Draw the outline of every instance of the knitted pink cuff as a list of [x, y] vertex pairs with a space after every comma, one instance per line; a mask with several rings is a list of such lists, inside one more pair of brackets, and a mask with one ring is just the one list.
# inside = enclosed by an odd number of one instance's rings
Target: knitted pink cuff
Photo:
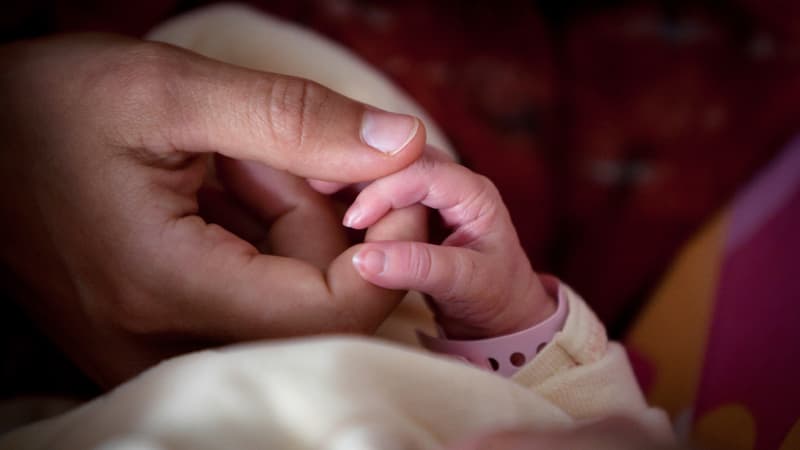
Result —
[[535, 356], [563, 327], [568, 314], [568, 306], [565, 292], [560, 286], [559, 280], [552, 276], [540, 275], [543, 286], [549, 295], [557, 299], [557, 309], [553, 315], [541, 322], [525, 330], [510, 334], [486, 339], [468, 340], [454, 340], [446, 339], [440, 329], [439, 337], [431, 337], [417, 330], [417, 337], [423, 347], [434, 352], [451, 355], [466, 361], [474, 365], [494, 371], [503, 376], [510, 377]]

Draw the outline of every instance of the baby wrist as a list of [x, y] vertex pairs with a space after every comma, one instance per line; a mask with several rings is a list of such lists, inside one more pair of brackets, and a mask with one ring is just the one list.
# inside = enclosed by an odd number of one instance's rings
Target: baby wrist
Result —
[[556, 278], [544, 275], [540, 277], [544, 288], [551, 297], [556, 299], [557, 305], [556, 310], [552, 315], [541, 322], [524, 330], [509, 334], [485, 339], [465, 340], [458, 340], [448, 339], [440, 329], [438, 337], [429, 336], [421, 332], [417, 333], [418, 339], [423, 347], [434, 352], [455, 356], [472, 364], [495, 372], [506, 377], [510, 377], [524, 365], [533, 359], [536, 355], [563, 327], [568, 314], [568, 306], [565, 292]]

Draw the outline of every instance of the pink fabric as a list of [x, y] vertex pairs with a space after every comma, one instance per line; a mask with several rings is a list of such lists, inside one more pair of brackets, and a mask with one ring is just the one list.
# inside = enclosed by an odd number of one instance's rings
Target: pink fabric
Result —
[[779, 157], [734, 202], [731, 213], [731, 222], [715, 300], [715, 308], [707, 345], [706, 357], [695, 406], [695, 417], [699, 418], [721, 406], [734, 404], [745, 408], [754, 420], [756, 429], [754, 450], [776, 449], [800, 416], [800, 390], [797, 385], [800, 375], [800, 360], [797, 353], [800, 340], [800, 279], [798, 275], [797, 256], [800, 250], [800, 139], [795, 139]]

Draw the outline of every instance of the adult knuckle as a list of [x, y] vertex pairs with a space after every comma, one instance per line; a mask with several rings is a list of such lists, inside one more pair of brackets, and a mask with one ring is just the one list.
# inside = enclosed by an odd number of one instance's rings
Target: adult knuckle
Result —
[[280, 145], [294, 148], [303, 147], [315, 131], [315, 118], [325, 107], [329, 100], [330, 93], [327, 89], [312, 81], [293, 77], [277, 77], [271, 83], [263, 113], [257, 109], [256, 117], [261, 123], [265, 119], [273, 134], [273, 139]]

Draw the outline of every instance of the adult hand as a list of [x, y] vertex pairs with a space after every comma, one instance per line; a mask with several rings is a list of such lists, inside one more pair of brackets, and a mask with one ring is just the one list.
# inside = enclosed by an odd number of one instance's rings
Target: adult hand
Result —
[[[0, 94], [2, 150], [0, 158], [1, 261], [22, 281], [24, 306], [48, 334], [94, 379], [107, 386], [114, 385], [166, 356], [202, 345], [241, 340], [325, 332], [369, 332], [378, 325], [402, 295], [378, 288], [362, 280], [349, 262], [357, 247], [349, 249], [338, 219], [327, 198], [309, 188], [303, 177], [340, 183], [353, 183], [381, 177], [407, 166], [421, 154], [426, 136], [418, 119], [373, 110], [308, 81], [228, 66], [170, 46], [105, 35], [73, 35], [13, 44], [0, 49]], [[367, 233], [367, 240], [425, 238], [419, 211], [405, 211]], [[213, 153], [220, 154], [215, 177], [208, 160]], [[261, 254], [255, 245], [259, 242], [273, 254]]]

